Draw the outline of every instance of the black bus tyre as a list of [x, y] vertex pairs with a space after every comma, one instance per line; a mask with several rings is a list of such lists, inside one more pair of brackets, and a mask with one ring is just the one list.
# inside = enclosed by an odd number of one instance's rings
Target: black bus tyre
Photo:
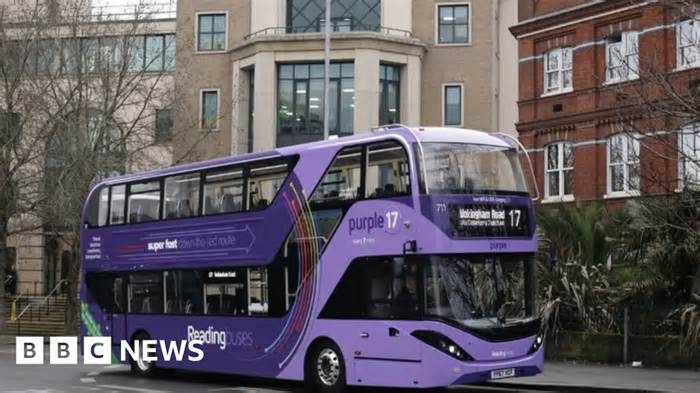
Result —
[[346, 370], [344, 360], [342, 353], [336, 344], [329, 340], [325, 340], [316, 344], [309, 352], [305, 366], [305, 379], [307, 384], [313, 391], [321, 393], [340, 393], [344, 391], [346, 386]]
[[[144, 354], [142, 343], [139, 346], [139, 359], [130, 359], [130, 368], [133, 375], [140, 377], [152, 377], [156, 374], [157, 370], [155, 362], [148, 361], [144, 360]], [[133, 337], [132, 344], [145, 340], [149, 340], [150, 336], [145, 332], [139, 332]]]

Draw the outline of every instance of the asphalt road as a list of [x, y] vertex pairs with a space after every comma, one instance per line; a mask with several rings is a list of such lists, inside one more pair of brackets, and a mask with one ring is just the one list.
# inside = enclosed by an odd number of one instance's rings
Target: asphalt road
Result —
[[[235, 377], [231, 376], [180, 372], [171, 372], [159, 377], [146, 379], [132, 376], [126, 366], [87, 366], [27, 365], [19, 366], [15, 364], [14, 348], [9, 346], [0, 346], [0, 393], [45, 393], [82, 392], [147, 393], [206, 392], [239, 393], [254, 392], [258, 393], [271, 392], [304, 392], [304, 386], [298, 383]], [[524, 390], [495, 387], [460, 387], [449, 388], [448, 393], [458, 392], [471, 393], [482, 392], [486, 393], [503, 392], [529, 392], [542, 391], [529, 388]], [[350, 390], [359, 393], [386, 393], [400, 391], [396, 389], [363, 389]], [[406, 392], [415, 392], [415, 390], [407, 390]], [[557, 389], [551, 391], [565, 391]], [[577, 393], [582, 391], [577, 389]]]

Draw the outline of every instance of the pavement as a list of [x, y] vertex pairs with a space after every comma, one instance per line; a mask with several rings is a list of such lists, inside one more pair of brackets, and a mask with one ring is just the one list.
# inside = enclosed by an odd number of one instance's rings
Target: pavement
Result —
[[[0, 336], [0, 393], [61, 393], [66, 392], [161, 393], [220, 392], [249, 393], [284, 392], [304, 392], [304, 387], [299, 383], [197, 373], [176, 372], [153, 378], [145, 379], [132, 376], [126, 366], [119, 365], [107, 366], [59, 366], [53, 365], [19, 366], [15, 364], [14, 337]], [[625, 393], [657, 392], [700, 393], [700, 372], [694, 371], [652, 369], [548, 362], [542, 375], [477, 386], [460, 386], [448, 388], [448, 392], [463, 393], [486, 392], [491, 393], [512, 392]], [[397, 392], [397, 389], [352, 389], [353, 392]]]

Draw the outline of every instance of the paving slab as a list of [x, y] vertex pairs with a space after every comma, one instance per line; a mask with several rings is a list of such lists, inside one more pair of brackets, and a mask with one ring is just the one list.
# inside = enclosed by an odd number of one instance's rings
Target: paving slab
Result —
[[700, 371], [694, 370], [680, 370], [645, 368], [637, 368], [608, 365], [599, 365], [563, 362], [546, 362], [544, 373], [532, 377], [518, 378], [498, 383], [505, 385], [539, 386], [543, 391], [565, 386], [583, 388], [578, 391], [613, 391], [628, 390], [632, 392], [662, 392], [685, 393], [700, 393]]

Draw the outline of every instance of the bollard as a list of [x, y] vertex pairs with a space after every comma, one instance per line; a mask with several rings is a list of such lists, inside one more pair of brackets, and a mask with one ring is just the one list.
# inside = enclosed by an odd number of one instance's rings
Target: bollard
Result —
[[10, 320], [12, 321], [16, 321], [16, 302], [13, 302], [11, 307], [11, 311]]
[[628, 360], [628, 351], [629, 329], [629, 307], [625, 306], [624, 310], [623, 323], [624, 336], [623, 343], [623, 364], [627, 364]]

